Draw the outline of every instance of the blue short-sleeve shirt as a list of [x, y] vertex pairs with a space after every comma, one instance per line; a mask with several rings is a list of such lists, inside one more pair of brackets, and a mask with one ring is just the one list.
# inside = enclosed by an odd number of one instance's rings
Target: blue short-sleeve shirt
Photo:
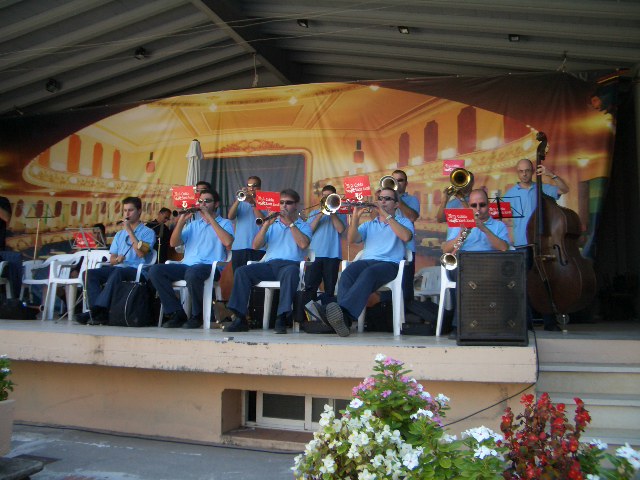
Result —
[[[283, 224], [279, 218], [268, 228], [265, 237], [265, 241], [267, 248], [263, 261], [277, 260], [285, 260], [300, 261], [304, 260], [305, 250], [300, 248], [295, 241], [290, 227]], [[299, 230], [310, 239], [312, 235], [311, 229], [309, 225], [301, 219], [297, 219], [294, 223]]]
[[[514, 243], [515, 247], [527, 245], [527, 225], [537, 205], [537, 195], [535, 181], [530, 188], [524, 188], [518, 183], [506, 192], [503, 199], [510, 202], [515, 216], [519, 207], [522, 209], [522, 218], [513, 218], [513, 231]], [[560, 196], [558, 187], [551, 185], [543, 184], [542, 189], [543, 193], [557, 200]]]
[[[314, 220], [316, 215], [322, 215], [315, 231], [312, 231], [312, 236], [310, 248], [314, 251], [316, 257], [337, 258], [342, 258], [342, 248], [340, 235], [334, 227], [331, 216], [322, 214], [319, 210], [313, 210], [310, 214], [307, 223], [311, 229], [311, 224]], [[341, 221], [346, 227], [346, 215], [342, 214], [337, 214]]]
[[[252, 249], [252, 243], [260, 228], [255, 222], [256, 218], [253, 206], [246, 201], [244, 202], [239, 202], [235, 222], [235, 232], [232, 250]], [[266, 215], [268, 212], [262, 212]]]
[[[405, 250], [408, 248], [403, 241], [399, 239], [389, 224], [382, 221], [381, 222], [378, 217], [373, 220], [364, 223], [357, 228], [361, 236], [365, 246], [361, 258], [363, 260], [377, 260], [398, 263], [405, 258]], [[404, 217], [395, 216], [396, 221], [414, 233], [414, 226], [412, 222]]]
[[[181, 238], [185, 246], [185, 250], [184, 257], [181, 263], [188, 265], [204, 264], [211, 263], [216, 260], [223, 261], [226, 259], [226, 249], [218, 237], [213, 227], [201, 217], [187, 224], [181, 232]], [[215, 219], [224, 230], [233, 236], [233, 227], [231, 221], [218, 215]]]
[[124, 262], [115, 266], [124, 267], [131, 267], [135, 268], [140, 264], [147, 263], [151, 260], [152, 252], [156, 240], [156, 236], [154, 231], [140, 222], [134, 230], [134, 235], [137, 239], [150, 245], [150, 252], [142, 258], [138, 257], [135, 252], [128, 234], [124, 229], [117, 232], [111, 245], [109, 250], [110, 254], [121, 255], [125, 256]]
[[[460, 251], [476, 251], [478, 252], [495, 250], [487, 238], [486, 234], [479, 229], [474, 227], [470, 230], [469, 234], [460, 248]], [[490, 217], [485, 223], [485, 226], [495, 235], [502, 240], [510, 244], [508, 230], [505, 224], [501, 221]], [[448, 228], [447, 241], [454, 239], [458, 236], [460, 230], [459, 226], [454, 228]]]

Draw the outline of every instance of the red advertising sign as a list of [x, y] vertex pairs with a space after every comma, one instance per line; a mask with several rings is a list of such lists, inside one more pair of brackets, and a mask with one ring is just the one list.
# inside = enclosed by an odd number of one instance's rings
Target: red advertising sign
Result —
[[172, 197], [174, 206], [180, 209], [184, 209], [196, 206], [197, 201], [196, 196], [195, 187], [191, 186], [180, 186], [176, 187], [171, 187], [171, 193]]
[[454, 169], [459, 168], [465, 168], [465, 160], [461, 159], [454, 159], [450, 160], [443, 160], [443, 176], [449, 176]]
[[[513, 218], [513, 213], [510, 202], [500, 201], [500, 210], [502, 214], [502, 218]], [[495, 202], [491, 202], [489, 205], [489, 210], [490, 216], [494, 218], [499, 219], [500, 217], [498, 209], [498, 204]]]
[[256, 193], [256, 204], [260, 210], [274, 211], [275, 212], [280, 211], [280, 192], [271, 192], [258, 190]]
[[366, 175], [361, 175], [359, 176], [348, 177], [343, 180], [343, 185], [345, 193], [345, 198], [352, 199], [363, 200], [365, 196], [371, 195], [371, 191], [369, 177]]
[[92, 232], [84, 232], [84, 234], [80, 232], [76, 232], [74, 235], [75, 247], [78, 249], [86, 249], [90, 248], [94, 249], [97, 248], [97, 243]]
[[452, 228], [459, 227], [465, 227], [472, 228], [476, 226], [476, 223], [473, 209], [469, 208], [453, 208], [449, 209], [445, 209], [445, 214], [448, 226]]

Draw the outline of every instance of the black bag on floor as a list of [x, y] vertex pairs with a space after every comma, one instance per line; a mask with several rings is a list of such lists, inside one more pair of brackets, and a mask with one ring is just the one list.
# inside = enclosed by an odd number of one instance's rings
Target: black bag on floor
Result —
[[109, 326], [142, 327], [150, 326], [157, 323], [157, 317], [153, 317], [153, 303], [154, 297], [152, 288], [145, 283], [133, 282], [120, 282], [115, 288], [112, 296], [111, 305], [109, 311]]
[[0, 319], [15, 320], [35, 320], [39, 311], [38, 306], [32, 307], [28, 306], [19, 299], [5, 299], [3, 303], [0, 306]]
[[294, 297], [293, 308], [293, 321], [297, 322], [301, 325], [308, 320], [304, 307], [308, 302], [317, 299], [317, 291], [311, 291], [303, 290], [301, 291], [297, 291]]

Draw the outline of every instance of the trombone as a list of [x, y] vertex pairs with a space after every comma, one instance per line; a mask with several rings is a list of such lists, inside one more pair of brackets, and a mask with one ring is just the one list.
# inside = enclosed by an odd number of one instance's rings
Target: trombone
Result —
[[447, 189], [446, 192], [448, 196], [456, 195], [457, 196], [465, 196], [471, 191], [474, 181], [473, 173], [463, 168], [456, 168], [450, 172], [450, 185]]

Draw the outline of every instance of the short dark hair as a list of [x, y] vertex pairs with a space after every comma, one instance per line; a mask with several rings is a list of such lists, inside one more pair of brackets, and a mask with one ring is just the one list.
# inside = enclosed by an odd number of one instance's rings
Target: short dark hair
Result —
[[136, 209], [141, 210], [142, 208], [142, 202], [140, 198], [138, 197], [129, 196], [122, 200], [122, 205], [129, 204], [135, 205]]
[[214, 202], [218, 202], [220, 201], [220, 197], [217, 191], [209, 189], [199, 192], [201, 197], [204, 194], [208, 194], [212, 195]]
[[392, 172], [392, 176], [394, 174], [401, 174], [403, 175], [405, 180], [409, 179], [406, 173], [406, 172], [400, 169], [397, 169]]
[[281, 198], [284, 195], [288, 196], [294, 199], [295, 202], [298, 203], [300, 202], [300, 196], [295, 190], [288, 188], [286, 189], [281, 190], [280, 194]]
[[256, 186], [261, 187], [261, 178], [257, 176], [251, 176], [246, 180], [255, 180], [255, 181], [258, 185]]
[[322, 189], [322, 191], [330, 191], [333, 193], [337, 193], [336, 189], [333, 185], [327, 184], [329, 185], [325, 185]]
[[166, 213], [171, 214], [171, 210], [168, 208], [164, 207], [160, 209], [158, 213], [161, 214]]
[[208, 190], [211, 190], [212, 187], [210, 183], [206, 181], [202, 180], [201, 180], [197, 182], [195, 186], [198, 187], [196, 186], [202, 185], [206, 186], [207, 191]]

